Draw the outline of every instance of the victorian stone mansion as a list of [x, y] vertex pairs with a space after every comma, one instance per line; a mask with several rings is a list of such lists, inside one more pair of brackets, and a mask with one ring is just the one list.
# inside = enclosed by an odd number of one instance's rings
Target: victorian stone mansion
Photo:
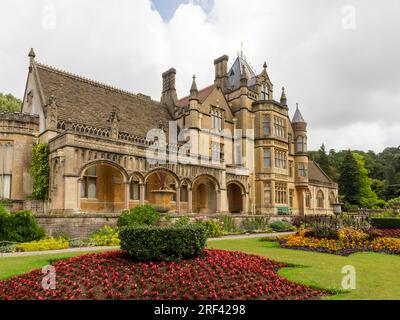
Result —
[[[48, 144], [50, 169], [49, 192], [46, 211], [53, 214], [80, 213], [117, 213], [136, 206], [157, 201], [155, 192], [164, 186], [171, 194], [168, 206], [171, 213], [211, 214], [215, 213], [252, 215], [257, 214], [332, 214], [332, 204], [337, 202], [338, 186], [307, 156], [307, 124], [297, 107], [292, 121], [284, 88], [278, 101], [265, 64], [259, 75], [254, 72], [243, 56], [239, 55], [228, 71], [228, 57], [224, 55], [214, 61], [215, 71], [215, 83], [199, 90], [194, 76], [187, 97], [179, 98], [175, 86], [176, 69], [170, 69], [162, 75], [163, 86], [161, 100], [157, 102], [142, 94], [134, 94], [39, 63], [32, 49], [29, 54], [29, 69], [21, 113], [0, 113], [0, 199], [9, 199], [22, 205], [32, 193], [31, 163], [33, 145], [38, 142]], [[185, 153], [192, 159], [219, 159], [192, 163], [149, 161], [146, 152], [153, 142], [148, 139], [148, 132], [155, 128], [168, 130], [171, 121], [176, 121], [178, 133], [185, 132], [195, 147]], [[176, 151], [186, 141], [167, 141], [165, 151]], [[220, 133], [242, 131], [239, 141], [235, 134], [230, 136]]]

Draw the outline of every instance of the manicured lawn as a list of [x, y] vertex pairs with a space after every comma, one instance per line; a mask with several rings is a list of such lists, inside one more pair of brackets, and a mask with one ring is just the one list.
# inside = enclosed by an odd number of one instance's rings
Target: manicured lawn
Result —
[[244, 252], [258, 255], [265, 256], [276, 261], [298, 266], [294, 268], [284, 268], [279, 271], [279, 275], [286, 277], [289, 280], [323, 289], [336, 290], [341, 291], [341, 285], [343, 277], [342, 268], [347, 265], [355, 266], [356, 272], [356, 289], [329, 297], [329, 299], [342, 299], [346, 300], [355, 299], [400, 299], [400, 256], [382, 254], [378, 253], [360, 253], [354, 254], [348, 257], [278, 248], [276, 243], [266, 242], [262, 242], [257, 239], [249, 239], [214, 241], [210, 240], [208, 243], [208, 248]]
[[99, 252], [97, 251], [91, 251], [89, 252], [76, 252], [72, 253], [52, 254], [41, 255], [37, 256], [15, 257], [0, 257], [0, 281], [17, 275], [25, 274], [35, 269], [39, 269], [56, 261], [70, 258], [76, 256], [93, 252]]

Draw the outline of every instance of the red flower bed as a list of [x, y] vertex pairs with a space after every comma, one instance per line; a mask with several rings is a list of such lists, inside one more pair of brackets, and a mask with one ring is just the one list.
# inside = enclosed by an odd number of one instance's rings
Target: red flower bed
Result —
[[380, 237], [391, 238], [400, 238], [400, 228], [398, 229], [374, 229], [379, 235]]
[[304, 286], [293, 283], [277, 275], [277, 270], [285, 265], [261, 257], [249, 255], [243, 253], [212, 250], [206, 250], [200, 258], [174, 263], [139, 263], [133, 262], [122, 252], [113, 252], [85, 255], [54, 263], [56, 271], [56, 290], [44, 290], [41, 283], [44, 276], [39, 269], [30, 273], [0, 282], [0, 299], [27, 299], [42, 300], [46, 299], [69, 300], [96, 299], [173, 300], [201, 300], [260, 299], [273, 300], [296, 299], [318, 299], [326, 293]]

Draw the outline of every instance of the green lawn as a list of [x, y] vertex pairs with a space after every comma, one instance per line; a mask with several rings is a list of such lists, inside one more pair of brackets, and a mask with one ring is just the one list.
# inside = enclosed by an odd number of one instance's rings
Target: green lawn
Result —
[[[51, 254], [46, 254], [37, 256], [15, 257], [0, 257], [0, 281], [17, 275], [25, 274], [35, 269], [39, 269], [56, 261], [70, 258], [79, 255], [91, 253], [92, 252], [75, 252], [73, 253]], [[92, 251], [97, 252], [99, 251]]]
[[[209, 248], [244, 252], [268, 257], [274, 260], [295, 266], [279, 270], [280, 275], [292, 281], [324, 289], [332, 290], [340, 293], [328, 298], [330, 299], [400, 299], [400, 256], [389, 255], [374, 253], [359, 253], [344, 257], [333, 255], [277, 248], [277, 244], [269, 242], [262, 242], [257, 239], [237, 239], [239, 240], [208, 241]], [[76, 252], [76, 253], [53, 254], [25, 257], [0, 258], [0, 280], [29, 272], [34, 269], [38, 269], [55, 261], [89, 253]], [[356, 289], [345, 293], [341, 289], [342, 275], [342, 267], [350, 264], [356, 268]]]
[[[237, 239], [239, 240], [209, 241], [208, 244], [209, 248], [243, 252], [265, 256], [273, 260], [297, 266], [295, 267], [280, 269], [279, 274], [289, 280], [319, 288], [333, 290], [340, 293], [330, 297], [328, 299], [357, 300], [364, 299], [378, 300], [383, 299], [387, 300], [400, 299], [400, 256], [389, 255], [376, 253], [360, 253], [354, 254], [348, 257], [343, 257], [334, 255], [301, 251], [278, 248], [276, 243], [266, 242], [261, 242], [260, 239]], [[343, 292], [341, 284], [343, 279], [342, 268], [347, 265], [355, 266], [356, 272], [356, 290]]]

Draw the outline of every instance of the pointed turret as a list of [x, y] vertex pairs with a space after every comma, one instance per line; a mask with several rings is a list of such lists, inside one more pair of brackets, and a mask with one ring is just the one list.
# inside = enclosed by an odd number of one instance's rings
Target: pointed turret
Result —
[[292, 123], [306, 123], [306, 122], [303, 117], [301, 113], [299, 108], [299, 104], [297, 102], [296, 111], [292, 120]]
[[285, 93], [285, 89], [286, 88], [282, 87], [282, 92], [280, 100], [281, 105], [283, 106], [287, 106], [287, 98]]
[[240, 80], [241, 86], [247, 86], [248, 82], [248, 77], [246, 71], [245, 65], [242, 65], [241, 75]]
[[194, 100], [198, 100], [196, 101], [200, 100], [198, 98], [198, 90], [196, 82], [196, 77], [197, 76], [193, 75], [193, 79], [190, 91], [190, 94], [189, 101]]

